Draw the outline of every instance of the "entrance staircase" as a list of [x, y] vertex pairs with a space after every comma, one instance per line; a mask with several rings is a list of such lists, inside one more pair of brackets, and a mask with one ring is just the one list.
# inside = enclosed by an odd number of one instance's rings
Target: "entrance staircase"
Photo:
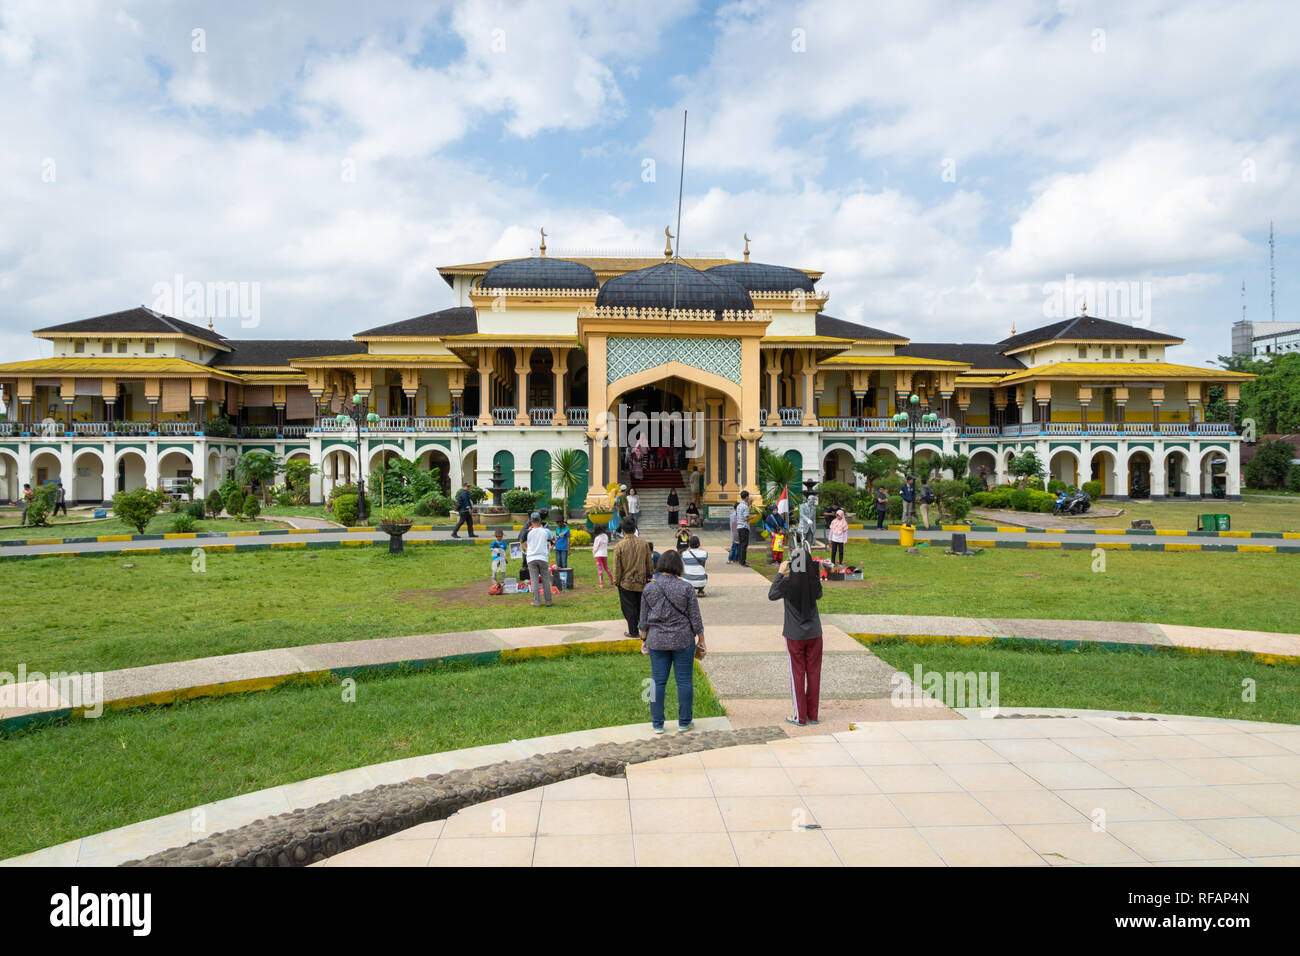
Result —
[[684, 516], [688, 498], [681, 472], [676, 470], [647, 470], [643, 479], [635, 484], [631, 483], [625, 472], [620, 481], [637, 489], [641, 516], [640, 528], [644, 529], [665, 530], [669, 528], [667, 517], [667, 501], [669, 490], [676, 488], [679, 501], [679, 515]]

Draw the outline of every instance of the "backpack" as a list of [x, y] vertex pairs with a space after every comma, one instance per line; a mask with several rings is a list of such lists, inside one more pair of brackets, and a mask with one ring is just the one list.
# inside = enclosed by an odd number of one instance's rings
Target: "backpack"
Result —
[[922, 503], [929, 504], [934, 503], [935, 497], [933, 490], [928, 486], [923, 487], [921, 493], [921, 499]]

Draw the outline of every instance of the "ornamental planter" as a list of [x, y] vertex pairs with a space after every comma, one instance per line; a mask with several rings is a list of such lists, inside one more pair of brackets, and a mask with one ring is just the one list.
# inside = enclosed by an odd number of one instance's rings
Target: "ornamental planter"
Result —
[[379, 530], [389, 535], [389, 554], [403, 554], [404, 547], [403, 536], [412, 528], [412, 522], [408, 521], [400, 523], [383, 523], [379, 524]]

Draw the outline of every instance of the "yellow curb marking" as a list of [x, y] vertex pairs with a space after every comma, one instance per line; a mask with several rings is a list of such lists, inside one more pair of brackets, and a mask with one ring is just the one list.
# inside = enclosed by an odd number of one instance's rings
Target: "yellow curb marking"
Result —
[[128, 541], [132, 540], [132, 536], [128, 534], [124, 534], [122, 535], [111, 535], [97, 536], [96, 540], [101, 543]]
[[1158, 536], [1187, 536], [1188, 532], [1184, 530], [1163, 530], [1157, 529], [1155, 533]]

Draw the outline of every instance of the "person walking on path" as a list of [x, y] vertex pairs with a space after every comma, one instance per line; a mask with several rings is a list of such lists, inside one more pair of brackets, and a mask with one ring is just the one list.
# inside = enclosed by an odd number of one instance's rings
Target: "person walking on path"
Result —
[[877, 530], [883, 530], [888, 504], [888, 494], [886, 490], [883, 486], [878, 486], [874, 500], [877, 520]]
[[913, 476], [909, 476], [900, 492], [903, 502], [903, 508], [902, 523], [906, 525], [914, 524], [916, 491]]
[[673, 672], [677, 686], [678, 731], [693, 730], [693, 661], [706, 653], [704, 631], [695, 588], [682, 578], [684, 568], [681, 554], [671, 549], [660, 556], [658, 569], [652, 581], [646, 585], [640, 606], [638, 627], [643, 653], [649, 655], [653, 685], [649, 703], [653, 730], [658, 735], [664, 730], [664, 701], [669, 671]]
[[677, 526], [679, 519], [679, 499], [675, 488], [669, 490], [667, 501], [668, 524], [670, 528]]
[[844, 551], [848, 536], [848, 522], [844, 511], [840, 509], [835, 512], [829, 526], [830, 558], [833, 564], [842, 564], [844, 560]]
[[792, 560], [781, 564], [769, 590], [769, 600], [784, 602], [783, 635], [786, 641], [791, 676], [792, 698], [795, 712], [785, 720], [797, 726], [819, 723], [819, 704], [823, 638], [817, 603], [822, 595], [822, 585], [812, 555], [805, 546], [792, 554]]
[[20, 526], [26, 526], [28, 518], [28, 510], [34, 496], [31, 487], [29, 483], [24, 483], [21, 498], [21, 519]]
[[923, 526], [929, 529], [930, 525], [930, 507], [935, 501], [935, 494], [927, 479], [923, 480], [919, 490], [919, 500]]
[[598, 525], [593, 528], [593, 534], [591, 550], [598, 574], [598, 587], [604, 589], [606, 576], [613, 584], [613, 577], [608, 564], [609, 535], [606, 526]]
[[750, 533], [749, 516], [750, 518], [749, 491], [741, 491], [741, 499], [736, 510], [737, 538], [738, 545], [737, 552], [737, 563], [743, 567], [747, 567], [747, 550], [749, 542]]
[[550, 571], [549, 556], [553, 532], [543, 527], [539, 513], [533, 512], [530, 518], [530, 525], [527, 537], [526, 559], [529, 572], [534, 607], [540, 607], [543, 596], [547, 607], [552, 606], [552, 583]]
[[462, 524], [466, 526], [469, 538], [476, 538], [472, 520], [472, 510], [473, 504], [470, 492], [470, 482], [466, 481], [457, 495], [456, 502], [456, 508], [458, 515], [458, 520], [451, 534], [451, 538], [459, 538], [458, 532]]
[[612, 556], [612, 577], [619, 593], [621, 609], [627, 626], [626, 637], [635, 637], [638, 633], [643, 592], [654, 569], [651, 544], [637, 535], [635, 522], [629, 518], [625, 528], [625, 535], [615, 547]]
[[692, 503], [699, 507], [701, 500], [703, 484], [703, 474], [699, 472], [698, 467], [693, 465], [690, 473], [688, 477], [688, 486]]
[[56, 484], [56, 497], [52, 517], [57, 516], [61, 510], [65, 517], [67, 516], [66, 491], [60, 479]]

